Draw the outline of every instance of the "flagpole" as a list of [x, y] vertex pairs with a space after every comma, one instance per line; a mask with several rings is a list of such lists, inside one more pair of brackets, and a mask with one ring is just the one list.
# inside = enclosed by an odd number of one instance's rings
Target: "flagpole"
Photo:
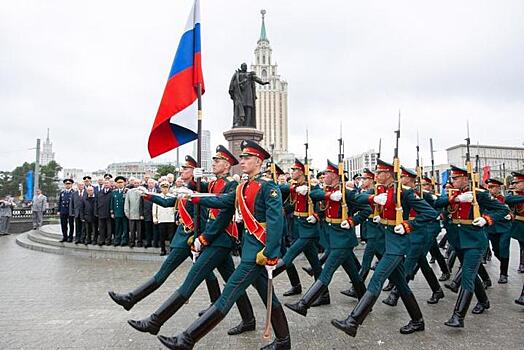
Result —
[[[201, 150], [202, 124], [202, 87], [200, 81], [196, 86], [197, 94], [197, 136], [198, 134], [197, 143], [197, 159], [198, 167], [202, 168]], [[196, 223], [195, 228], [197, 237], [200, 233], [200, 223], [201, 219], [200, 212], [200, 204], [197, 203], [195, 206], [196, 218]], [[201, 192], [201, 177], [199, 177], [196, 182], [196, 188], [197, 192]]]

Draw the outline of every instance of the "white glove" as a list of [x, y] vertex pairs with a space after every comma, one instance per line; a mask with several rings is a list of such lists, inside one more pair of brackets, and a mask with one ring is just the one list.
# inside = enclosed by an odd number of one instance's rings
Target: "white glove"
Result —
[[511, 214], [507, 214], [504, 218], [504, 219], [509, 221], [509, 220], [513, 219], [512, 218]]
[[342, 199], [342, 195], [341, 191], [338, 190], [330, 194], [330, 200], [334, 201], [338, 201], [337, 202], [341, 200]]
[[487, 220], [486, 219], [482, 217], [478, 217], [473, 220], [472, 225], [479, 227], [482, 227], [486, 225], [487, 224]]
[[377, 224], [380, 223], [381, 217], [379, 215], [375, 215], [377, 216], [374, 216], [372, 220], [373, 220], [373, 222]]
[[351, 229], [351, 224], [346, 220], [345, 220], [341, 222], [340, 227], [344, 229]]
[[194, 241], [193, 243], [194, 251], [199, 252], [201, 251], [202, 245], [201, 240], [200, 242], [199, 237], [197, 237]]
[[271, 266], [267, 265], [265, 265], [265, 268], [268, 274], [269, 279], [272, 279], [273, 277], [273, 272], [276, 268], [276, 265]]
[[399, 224], [394, 227], [394, 231], [396, 234], [403, 235], [406, 233], [405, 229], [403, 225]]
[[146, 188], [143, 186], [138, 186], [140, 187], [136, 187], [138, 188], [136, 189], [139, 194], [142, 195], [146, 194], [148, 192], [147, 188]]
[[177, 197], [178, 199], [182, 199], [182, 198], [190, 196], [193, 192], [192, 190], [187, 188], [188, 187], [179, 187], [181, 188], [177, 188], [176, 193], [177, 193]]
[[195, 263], [200, 253], [195, 251], [192, 251], [193, 263]]
[[309, 216], [306, 219], [307, 222], [311, 224], [315, 224], [317, 221], [316, 217], [313, 215]]
[[193, 175], [194, 179], [197, 179], [202, 178], [203, 174], [203, 169], [201, 168], [194, 168], [193, 171]]
[[375, 196], [374, 195], [373, 201], [377, 204], [382, 205], [382, 206], [386, 204], [387, 200], [387, 193], [382, 193]]
[[456, 197], [456, 201], [461, 202], [472, 202], [473, 200], [473, 193], [470, 191], [457, 195], [459, 196]]
[[295, 191], [301, 195], [306, 195], [308, 192], [308, 186], [306, 185], [302, 185], [297, 187], [296, 186]]
[[240, 223], [243, 222], [243, 218], [242, 215], [238, 209], [235, 214], [235, 221], [236, 223]]

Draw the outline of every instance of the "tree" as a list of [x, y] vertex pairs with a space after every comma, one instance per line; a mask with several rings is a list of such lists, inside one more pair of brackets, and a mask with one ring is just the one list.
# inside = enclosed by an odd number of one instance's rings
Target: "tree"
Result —
[[40, 168], [40, 182], [39, 186], [43, 193], [49, 198], [57, 196], [58, 192], [58, 186], [59, 180], [57, 177], [58, 173], [62, 170], [61, 166], [53, 160], [46, 165]]
[[158, 179], [159, 177], [164, 176], [170, 173], [177, 175], [176, 167], [174, 165], [168, 164], [164, 164], [157, 167], [156, 178]]
[[[24, 191], [28, 191], [25, 187], [26, 175], [28, 171], [34, 171], [35, 164], [24, 162], [23, 165], [16, 167], [12, 172], [4, 171], [0, 172], [0, 196], [12, 195], [17, 197], [20, 195], [20, 191], [19, 187], [21, 183], [24, 187]], [[62, 167], [54, 161], [52, 161], [45, 166], [41, 166], [40, 171], [40, 179], [39, 186], [46, 195], [51, 198], [57, 195], [58, 191], [58, 181], [57, 176]]]

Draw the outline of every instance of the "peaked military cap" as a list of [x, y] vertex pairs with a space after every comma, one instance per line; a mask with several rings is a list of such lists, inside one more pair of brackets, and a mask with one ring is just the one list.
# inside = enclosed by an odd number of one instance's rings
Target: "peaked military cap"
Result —
[[488, 185], [495, 185], [502, 186], [503, 184], [504, 183], [500, 180], [496, 178], [490, 178], [485, 181], [485, 183]]
[[218, 145], [216, 149], [216, 153], [213, 157], [213, 159], [222, 159], [227, 161], [233, 166], [239, 163], [238, 162], [238, 161], [230, 151], [222, 145]]
[[111, 178], [113, 177], [111, 174], [107, 173], [103, 175], [104, 179]]
[[[284, 172], [275, 162], [275, 167], [276, 175], [279, 176], [285, 173]], [[266, 168], [265, 172], [271, 172], [271, 162], [267, 162], [266, 164]]]
[[376, 170], [377, 172], [381, 171], [385, 171], [390, 172], [394, 171], [394, 166], [391, 164], [382, 160], [383, 159], [377, 159], [377, 165]]
[[457, 167], [458, 166], [451, 165], [451, 177], [454, 177], [467, 176], [467, 170], [463, 168]]
[[185, 164], [181, 166], [183, 167], [181, 168], [194, 168], [198, 167], [198, 163], [197, 162], [194, 158], [189, 155], [186, 155], [185, 158]]
[[68, 179], [64, 179], [63, 182], [65, 184], [72, 184], [74, 183], [73, 179], [67, 178]]
[[431, 183], [432, 181], [430, 177], [428, 176], [422, 176], [422, 180], [427, 181], [425, 182], [429, 182]]
[[403, 176], [412, 177], [410, 178], [415, 178], [417, 177], [417, 173], [412, 169], [401, 166], [401, 175]]
[[366, 177], [374, 179], [375, 175], [370, 169], [366, 168], [363, 169], [362, 177], [366, 178]]
[[514, 177], [513, 178], [512, 182], [515, 183], [524, 181], [524, 174], [520, 172], [513, 172], [510, 174]]
[[316, 176], [317, 179], [321, 178], [320, 177], [325, 175], [324, 171], [319, 171]]
[[85, 176], [84, 175], [83, 180], [89, 179], [87, 180], [90, 180], [92, 179], [91, 176], [87, 176], [89, 175]]
[[295, 160], [293, 166], [290, 168], [294, 170], [295, 169], [302, 170], [300, 171], [305, 172], [305, 166], [299, 159], [295, 158]]
[[337, 165], [333, 163], [328, 159], [327, 162], [327, 166], [325, 170], [325, 172], [329, 172], [338, 173], [338, 165]]
[[256, 156], [257, 157], [262, 160], [269, 159], [271, 156], [266, 150], [257, 143], [255, 141], [249, 140], [245, 140], [241, 142], [241, 147], [242, 153], [241, 151], [240, 157]]
[[123, 176], [116, 176], [115, 178], [115, 182], [117, 182], [121, 180], [124, 180], [122, 181], [126, 182], [126, 178]]

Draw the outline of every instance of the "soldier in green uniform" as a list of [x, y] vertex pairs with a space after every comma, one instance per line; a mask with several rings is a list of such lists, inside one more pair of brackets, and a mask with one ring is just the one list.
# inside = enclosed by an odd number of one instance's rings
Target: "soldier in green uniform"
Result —
[[[512, 238], [517, 239], [521, 248], [521, 255], [524, 248], [524, 173], [514, 172], [512, 174], [513, 178], [512, 183], [514, 191], [506, 195], [506, 202], [512, 209], [512, 215], [514, 219], [512, 225], [511, 234]], [[515, 303], [524, 306], [524, 285], [522, 292], [519, 298], [515, 300]]]
[[111, 194], [110, 209], [111, 216], [114, 220], [115, 225], [113, 246], [117, 246], [119, 245], [124, 246], [128, 246], [128, 223], [124, 213], [125, 194], [127, 191], [125, 188], [126, 178], [122, 176], [116, 176], [115, 179], [116, 186], [117, 188], [113, 190]]
[[[193, 235], [194, 229], [194, 207], [190, 200], [178, 200], [174, 197], [169, 197], [165, 199], [159, 196], [145, 196], [146, 201], [148, 199], [160, 205], [164, 205], [177, 206], [179, 211], [179, 225], [170, 245], [171, 249], [169, 254], [156, 274], [144, 283], [129, 293], [119, 294], [112, 291], [108, 292], [113, 301], [125, 308], [124, 309], [129, 310], [137, 303], [152, 293], [161, 286], [175, 269], [186, 260], [192, 257], [191, 249], [187, 239]], [[197, 167], [197, 163], [191, 156], [186, 156], [185, 163], [182, 167], [181, 178], [187, 186], [177, 189], [182, 192], [196, 189], [196, 185], [193, 179], [193, 170]], [[210, 297], [211, 302], [216, 301], [220, 295], [220, 290], [216, 276], [211, 272], [206, 277], [206, 283]], [[201, 213], [202, 217], [206, 217], [204, 209]], [[202, 231], [205, 225], [201, 225]]]
[[[380, 218], [378, 205], [370, 205], [372, 212], [361, 225], [361, 231], [366, 231], [366, 245], [362, 259], [361, 268], [359, 272], [362, 281], [365, 281], [370, 271], [372, 261], [375, 256], [380, 260], [384, 253], [385, 249], [385, 240], [384, 231], [378, 227]], [[364, 168], [362, 175], [361, 193], [371, 195], [375, 193], [374, 182], [375, 175], [370, 169]], [[355, 290], [352, 286], [350, 289], [341, 291], [342, 294], [355, 298], [358, 298]]]
[[[226, 282], [235, 270], [233, 261], [230, 254], [238, 239], [237, 226], [232, 220], [235, 211], [233, 207], [225, 209], [210, 209], [205, 230], [202, 234], [191, 237], [193, 255], [198, 257], [192, 266], [181, 286], [152, 314], [146, 319], [137, 321], [133, 320], [128, 321], [132, 327], [142, 332], [148, 332], [155, 335], [159, 332], [161, 326], [185, 304], [206, 276], [210, 275], [216, 267]], [[230, 168], [238, 163], [235, 157], [223, 146], [219, 145], [213, 158], [213, 172], [218, 178], [208, 183], [202, 183], [202, 192], [207, 192], [219, 195], [236, 191], [237, 183], [229, 174]], [[228, 331], [228, 335], [234, 335], [255, 329], [255, 320], [251, 303], [245, 293], [240, 296], [236, 302], [242, 318], [241, 323]], [[165, 207], [172, 205], [168, 200], [161, 198], [156, 203], [162, 202]]]
[[[308, 193], [310, 189], [306, 181], [304, 164], [295, 158], [295, 162], [292, 168], [292, 183], [279, 186], [283, 196], [289, 196], [291, 205], [293, 205], [293, 230], [298, 237], [289, 248], [277, 265], [274, 275], [275, 277], [290, 266], [294, 268], [293, 261], [300, 253], [304, 253], [305, 257], [313, 268], [315, 279], [318, 279], [322, 270], [318, 258], [316, 245], [319, 239], [318, 224], [318, 217], [314, 212], [313, 203], [308, 200]], [[293, 294], [284, 292], [284, 296], [294, 295]]]
[[[331, 323], [337, 328], [354, 337], [379, 296], [383, 284], [388, 277], [397, 287], [401, 298], [411, 318], [408, 324], [400, 329], [401, 334], [408, 334], [418, 331], [423, 331], [425, 326], [421, 311], [415, 298], [406, 281], [403, 262], [410, 249], [411, 240], [408, 235], [415, 231], [419, 231], [437, 216], [437, 212], [423, 200], [417, 196], [412, 189], [404, 188], [399, 184], [397, 189], [394, 183], [394, 166], [379, 159], [377, 161], [376, 179], [381, 186], [377, 188], [377, 193], [373, 195], [363, 194], [359, 195], [357, 201], [372, 205], [377, 204], [381, 206], [380, 215], [380, 229], [384, 230], [385, 240], [385, 253], [380, 260], [369, 283], [366, 292], [346, 319], [341, 321], [333, 319]], [[396, 219], [397, 205], [401, 205], [404, 221], [397, 223]], [[396, 191], [401, 191], [401, 203], [396, 203]], [[417, 215], [410, 221], [409, 214], [412, 208]]]
[[[436, 216], [435, 218], [425, 225], [425, 226], [410, 233], [409, 237], [411, 242], [409, 251], [404, 262], [404, 268], [406, 275], [406, 282], [408, 283], [413, 280], [418, 269], [421, 271], [432, 291], [431, 299], [427, 300], [428, 304], [436, 304], [444, 295], [443, 291], [435, 274], [429, 265], [426, 256], [435, 236], [435, 232], [440, 232], [440, 224]], [[401, 179], [402, 186], [415, 190], [416, 185], [417, 173], [411, 169], [401, 167], [402, 172]], [[382, 300], [386, 305], [393, 306], [397, 305], [399, 297], [398, 289], [394, 288], [386, 299]], [[427, 203], [434, 200], [429, 193], [425, 193], [423, 199]], [[409, 214], [409, 220], [413, 220], [417, 213], [412, 208]], [[422, 195], [416, 192], [416, 196], [420, 197]]]
[[[501, 220], [497, 220], [494, 225], [491, 225], [486, 228], [488, 238], [491, 242], [493, 253], [500, 263], [500, 274], [498, 282], [500, 284], [504, 284], [508, 283], [508, 274], [510, 251], [511, 232], [512, 222], [510, 213], [506, 217]], [[503, 182], [497, 179], [491, 178], [486, 180], [487, 187], [492, 197], [498, 200], [500, 203], [505, 204], [505, 197], [501, 194]]]
[[[360, 299], [365, 292], [365, 286], [358, 273], [359, 268], [356, 264], [356, 258], [352, 249], [358, 245], [358, 242], [354, 228], [365, 220], [371, 212], [370, 206], [366, 204], [360, 204], [355, 201], [356, 190], [346, 191], [341, 182], [338, 173], [338, 167], [328, 160], [325, 175], [325, 185], [323, 189], [318, 188], [310, 192], [310, 196], [313, 201], [319, 201], [324, 200], [326, 206], [325, 213], [326, 231], [329, 236], [330, 246], [330, 252], [319, 277], [300, 300], [294, 304], [286, 303], [285, 306], [306, 317], [307, 311], [318, 298], [326, 292], [336, 270], [341, 266], [346, 270]], [[345, 198], [344, 198], [341, 190], [345, 191]], [[355, 212], [353, 216], [348, 215]], [[344, 214], [343, 210], [348, 210]]]
[[283, 223], [281, 194], [274, 182], [265, 180], [261, 175], [260, 171], [263, 161], [271, 155], [254, 141], [246, 140], [241, 143], [240, 166], [243, 172], [249, 176], [247, 180], [238, 185], [236, 192], [231, 192], [215, 198], [191, 198], [194, 203], [199, 202], [207, 207], [224, 209], [236, 207], [244, 223], [245, 228], [242, 237], [242, 247], [241, 262], [228, 280], [220, 297], [204, 314], [189, 326], [186, 330], [174, 337], [158, 336], [159, 340], [167, 347], [171, 349], [192, 349], [196, 343], [224, 319], [233, 304], [245, 291], [249, 285], [253, 285], [264, 303], [270, 302], [272, 306], [271, 321], [276, 339], [262, 349], [291, 349], [291, 343], [287, 321], [282, 306], [273, 292], [271, 300], [267, 300], [268, 284], [279, 258]]
[[[477, 274], [483, 255], [486, 250], [488, 242], [484, 226], [493, 225], [495, 221], [503, 219], [509, 212], [508, 208], [493, 198], [484, 190], [478, 188], [474, 196], [470, 187], [467, 170], [452, 165], [451, 170], [451, 177], [453, 188], [459, 191], [452, 191], [450, 196], [445, 192], [435, 203], [436, 207], [450, 206], [448, 210], [451, 216], [451, 221], [448, 226], [448, 240], [455, 250], [458, 258], [462, 264], [461, 286], [452, 317], [444, 324], [450, 327], [464, 327], [464, 319], [472, 299], [473, 293], [477, 296], [478, 302], [472, 312], [478, 315], [490, 307], [490, 303], [481, 281]], [[473, 201], [476, 198], [481, 216], [474, 217], [475, 207]]]

